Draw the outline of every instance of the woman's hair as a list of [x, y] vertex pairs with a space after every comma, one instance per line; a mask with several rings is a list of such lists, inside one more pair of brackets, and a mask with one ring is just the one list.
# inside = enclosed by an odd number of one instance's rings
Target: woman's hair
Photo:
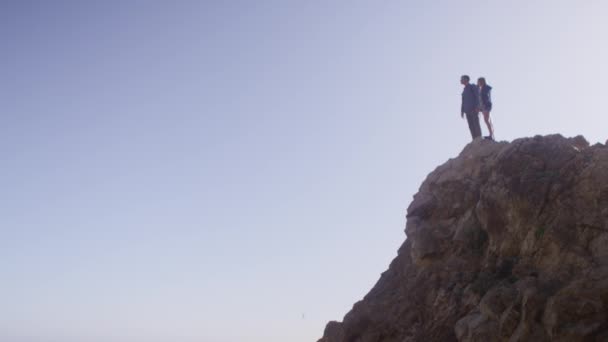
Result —
[[484, 86], [487, 85], [486, 81], [484, 77], [479, 77], [478, 80], [478, 82], [484, 85]]

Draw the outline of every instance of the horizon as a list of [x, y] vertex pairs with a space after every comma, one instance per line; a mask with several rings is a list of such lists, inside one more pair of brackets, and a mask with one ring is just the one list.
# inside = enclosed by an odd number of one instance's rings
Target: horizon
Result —
[[[559, 133], [568, 138], [583, 134], [591, 145], [607, 141], [606, 116], [597, 106], [608, 75], [608, 50], [599, 43], [608, 29], [608, 5], [600, 1], [479, 2], [345, 1], [269, 2], [78, 2], [6, 1], [0, 4], [0, 36], [4, 42], [0, 99], [3, 103], [0, 152], [5, 161], [1, 172], [1, 279], [0, 340], [15, 342], [191, 342], [302, 342], [320, 339], [327, 322], [341, 319], [376, 283], [405, 239], [405, 210], [427, 174], [462, 150], [471, 140], [466, 121], [460, 117], [460, 76], [484, 77], [493, 88], [491, 113], [497, 141]], [[483, 136], [488, 132], [480, 115]]]

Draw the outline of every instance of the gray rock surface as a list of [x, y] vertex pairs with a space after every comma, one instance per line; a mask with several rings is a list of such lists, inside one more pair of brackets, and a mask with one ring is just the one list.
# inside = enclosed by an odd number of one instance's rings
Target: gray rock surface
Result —
[[591, 147], [583, 137], [564, 138], [560, 134], [519, 139], [510, 143], [479, 140], [468, 144], [457, 158], [451, 159], [429, 174], [408, 209], [405, 241], [390, 265], [367, 295], [353, 306], [342, 322], [330, 322], [319, 342], [497, 341], [608, 341], [608, 147], [599, 143]]

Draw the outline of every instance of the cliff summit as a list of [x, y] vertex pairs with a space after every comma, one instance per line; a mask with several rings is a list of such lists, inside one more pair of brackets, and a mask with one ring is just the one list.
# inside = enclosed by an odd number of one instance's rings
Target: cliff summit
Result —
[[477, 140], [466, 146], [459, 156], [446, 162], [429, 174], [407, 210], [406, 239], [395, 258], [370, 292], [347, 313], [342, 322], [329, 322], [319, 342], [506, 341], [608, 341], [608, 147], [600, 144], [590, 146], [583, 137], [565, 138], [559, 135], [517, 139], [511, 143]]

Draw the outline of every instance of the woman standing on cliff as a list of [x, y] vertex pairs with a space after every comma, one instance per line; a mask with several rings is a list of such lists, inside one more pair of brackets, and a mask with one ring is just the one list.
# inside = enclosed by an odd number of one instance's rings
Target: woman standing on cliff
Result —
[[494, 141], [494, 132], [492, 122], [490, 116], [490, 112], [492, 108], [491, 96], [491, 92], [492, 86], [487, 85], [486, 81], [484, 77], [479, 77], [477, 83], [478, 88], [479, 86], [479, 100], [480, 110], [482, 113], [489, 132], [489, 138]]

